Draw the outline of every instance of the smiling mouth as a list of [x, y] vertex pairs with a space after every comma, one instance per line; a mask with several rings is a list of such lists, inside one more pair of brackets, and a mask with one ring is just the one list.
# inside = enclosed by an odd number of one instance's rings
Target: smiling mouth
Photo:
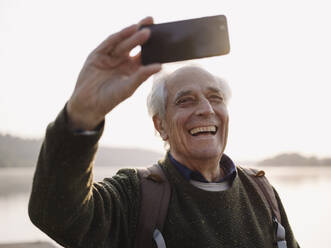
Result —
[[211, 134], [211, 135], [215, 135], [217, 131], [217, 127], [215, 126], [207, 126], [203, 127], [199, 127], [191, 129], [189, 132], [192, 136], [206, 135]]

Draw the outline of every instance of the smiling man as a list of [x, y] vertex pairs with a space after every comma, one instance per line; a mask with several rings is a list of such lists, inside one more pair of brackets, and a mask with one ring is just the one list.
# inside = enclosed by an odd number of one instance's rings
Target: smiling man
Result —
[[[223, 153], [227, 142], [229, 119], [227, 106], [230, 96], [230, 90], [226, 82], [201, 68], [192, 66], [184, 67], [155, 81], [148, 99], [148, 106], [155, 128], [169, 147], [165, 159], [157, 163], [158, 172], [152, 177], [143, 177], [134, 169], [122, 169], [114, 176], [97, 183], [93, 181], [93, 162], [99, 140], [102, 134], [105, 115], [134, 93], [138, 86], [149, 77], [161, 69], [159, 64], [143, 66], [140, 61], [140, 55], [130, 58], [129, 53], [135, 46], [143, 44], [149, 37], [150, 33], [145, 29], [140, 30], [139, 26], [153, 23], [151, 18], [146, 18], [140, 22], [110, 36], [90, 54], [80, 73], [73, 94], [54, 122], [49, 125], [39, 157], [29, 204], [29, 215], [34, 224], [64, 247], [156, 247], [160, 248], [171, 247], [225, 247], [232, 248], [299, 247], [295, 240], [279, 197], [272, 187], [255, 186], [255, 178], [264, 175], [260, 172], [252, 176], [247, 174], [244, 169], [235, 166], [231, 159]], [[156, 197], [147, 194], [153, 188], [157, 189], [161, 184], [170, 188], [170, 198], [153, 211], [166, 218], [156, 226], [147, 206], [152, 206], [159, 198], [159, 190], [154, 191]], [[145, 184], [148, 180], [152, 182], [146, 192]], [[141, 242], [142, 237], [146, 237], [146, 242]], [[150, 221], [153, 228], [148, 231]]]
[[[219, 164], [221, 158], [226, 145], [228, 130], [228, 114], [225, 100], [228, 100], [230, 91], [226, 83], [222, 80], [215, 77], [201, 68], [197, 67], [185, 67], [175, 72], [167, 78], [163, 78], [163, 86], [167, 96], [165, 107], [165, 116], [162, 116], [158, 113], [151, 113], [155, 127], [164, 141], [169, 143], [171, 156], [187, 166], [190, 170], [199, 172], [210, 182], [220, 179], [224, 174]], [[149, 100], [149, 104], [153, 103]]]

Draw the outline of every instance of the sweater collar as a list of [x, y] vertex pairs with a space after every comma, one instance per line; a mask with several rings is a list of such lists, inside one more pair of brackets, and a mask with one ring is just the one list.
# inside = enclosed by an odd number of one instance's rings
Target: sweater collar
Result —
[[[208, 182], [200, 172], [191, 170], [186, 166], [182, 164], [178, 161], [168, 152], [168, 156], [170, 160], [175, 166], [180, 173], [187, 181], [194, 180], [196, 181], [208, 183]], [[218, 181], [216, 182], [219, 183], [227, 181], [231, 183], [237, 175], [237, 171], [234, 162], [226, 155], [224, 153], [220, 161], [220, 166], [223, 170], [225, 174], [225, 176]]]

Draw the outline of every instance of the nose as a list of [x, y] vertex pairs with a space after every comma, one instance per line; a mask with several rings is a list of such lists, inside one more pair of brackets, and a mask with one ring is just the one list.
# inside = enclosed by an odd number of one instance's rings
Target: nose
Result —
[[199, 102], [199, 103], [197, 107], [196, 114], [199, 115], [210, 115], [215, 113], [213, 107], [209, 101], [207, 100], [209, 99], [201, 99]]

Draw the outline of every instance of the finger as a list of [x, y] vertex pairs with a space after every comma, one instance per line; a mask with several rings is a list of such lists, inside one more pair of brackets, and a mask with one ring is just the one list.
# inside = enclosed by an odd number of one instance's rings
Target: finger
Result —
[[115, 57], [119, 57], [119, 56], [128, 54], [132, 49], [139, 45], [141, 45], [147, 41], [150, 36], [150, 30], [146, 28], [144, 28], [122, 42], [112, 51], [111, 55]]
[[136, 24], [129, 26], [116, 33], [111, 35], [102, 42], [95, 50], [96, 52], [100, 52], [107, 53], [115, 48], [117, 44], [129, 37], [133, 34], [138, 30], [138, 25]]
[[142, 66], [132, 75], [131, 79], [133, 83], [134, 83], [136, 88], [142, 83], [147, 80], [150, 76], [160, 71], [162, 68], [161, 64], [159, 64], [155, 63], [147, 66]]
[[150, 16], [146, 17], [144, 19], [140, 20], [140, 22], [138, 24], [139, 28], [141, 26], [147, 25], [150, 25], [154, 23], [152, 22], [154, 22], [152, 17]]
[[130, 59], [130, 58], [126, 56], [117, 57], [115, 58], [110, 56], [106, 54], [97, 54], [94, 58], [89, 61], [90, 65], [103, 70], [108, 70], [128, 61], [129, 63]]

